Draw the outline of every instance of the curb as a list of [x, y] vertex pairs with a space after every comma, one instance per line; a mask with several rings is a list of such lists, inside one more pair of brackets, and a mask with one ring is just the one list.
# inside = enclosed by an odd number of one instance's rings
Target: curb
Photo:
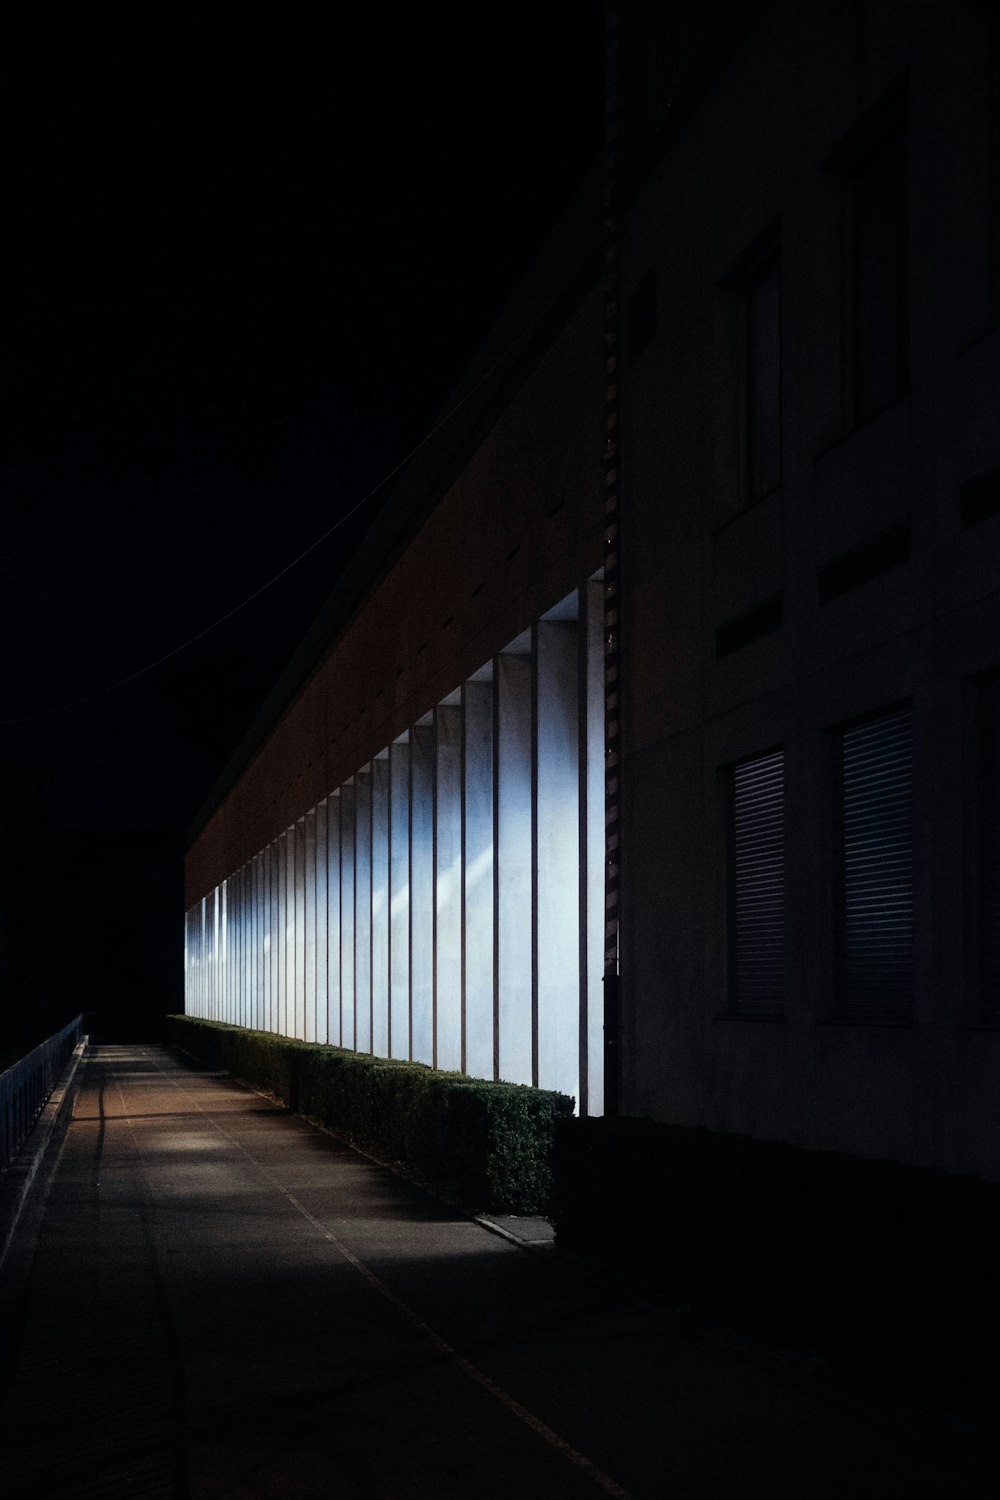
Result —
[[83, 1036], [76, 1046], [67, 1065], [20, 1150], [0, 1179], [0, 1270], [4, 1264], [39, 1166], [46, 1153], [54, 1132], [72, 1100], [75, 1076], [88, 1044], [88, 1037]]

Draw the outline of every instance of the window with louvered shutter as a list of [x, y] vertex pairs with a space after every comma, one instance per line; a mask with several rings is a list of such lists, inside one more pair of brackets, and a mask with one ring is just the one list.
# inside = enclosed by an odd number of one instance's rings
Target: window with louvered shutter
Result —
[[837, 984], [840, 1009], [860, 1019], [906, 1019], [910, 1013], [913, 975], [912, 718], [909, 708], [845, 729], [838, 734], [839, 781], [837, 846]]
[[781, 750], [734, 765], [731, 771], [731, 845], [730, 872], [731, 1008], [739, 1014], [766, 1016], [783, 1013], [785, 996], [784, 888], [784, 756]]
[[979, 683], [977, 691], [976, 844], [977, 887], [977, 935], [980, 1015], [983, 1020], [1000, 1020], [1000, 675]]

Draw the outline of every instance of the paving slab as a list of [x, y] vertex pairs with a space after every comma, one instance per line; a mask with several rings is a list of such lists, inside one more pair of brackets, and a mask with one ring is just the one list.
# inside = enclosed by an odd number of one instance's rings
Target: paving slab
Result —
[[0, 1290], [0, 1442], [3, 1496], [199, 1496], [421, 1500], [425, 1497], [736, 1497], [995, 1496], [1000, 1490], [998, 1453], [985, 1440], [926, 1413], [872, 1406], [862, 1397], [772, 1368], [752, 1354], [726, 1348], [554, 1253], [522, 1248], [552, 1239], [541, 1223], [495, 1221], [496, 1233], [228, 1077], [151, 1046], [90, 1047], [62, 1130], [55, 1132], [15, 1236]]

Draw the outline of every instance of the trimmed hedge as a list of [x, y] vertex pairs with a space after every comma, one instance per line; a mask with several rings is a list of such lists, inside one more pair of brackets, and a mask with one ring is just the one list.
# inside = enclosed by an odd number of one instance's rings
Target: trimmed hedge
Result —
[[166, 1017], [166, 1038], [176, 1046], [277, 1096], [295, 1111], [311, 1116], [384, 1159], [401, 1163], [466, 1206], [479, 1211], [537, 1213], [547, 1210], [551, 1180], [551, 1147], [556, 1120], [572, 1115], [573, 1101], [563, 1094], [436, 1071], [421, 1064], [387, 1060], [331, 1046], [304, 1042], [198, 1018], [178, 1015]]
[[559, 1246], [630, 1274], [698, 1314], [783, 1345], [808, 1349], [869, 1382], [899, 1387], [996, 1424], [1000, 1387], [994, 1348], [1000, 1313], [1000, 1183], [644, 1120], [572, 1119], [557, 1125], [553, 1162], [552, 1212]]

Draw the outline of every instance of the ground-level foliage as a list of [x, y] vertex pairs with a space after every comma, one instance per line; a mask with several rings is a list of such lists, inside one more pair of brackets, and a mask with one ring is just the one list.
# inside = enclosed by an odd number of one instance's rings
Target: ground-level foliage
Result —
[[316, 1119], [387, 1162], [398, 1162], [470, 1209], [523, 1213], [543, 1212], [548, 1204], [551, 1180], [551, 1147], [556, 1120], [571, 1115], [574, 1101], [562, 1094], [433, 1070], [421, 1064], [386, 1059], [177, 1014], [167, 1018], [167, 1040], [209, 1064], [221, 1067], [284, 1101], [291, 1109]]

